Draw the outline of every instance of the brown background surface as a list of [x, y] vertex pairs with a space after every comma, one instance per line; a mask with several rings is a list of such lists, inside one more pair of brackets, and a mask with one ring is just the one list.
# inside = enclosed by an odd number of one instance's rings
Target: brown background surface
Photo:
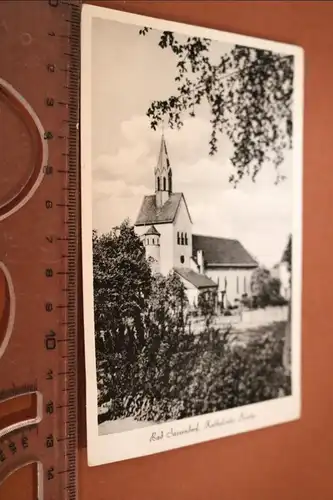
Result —
[[[81, 414], [79, 464], [79, 500], [204, 500], [295, 500], [333, 500], [333, 430], [331, 422], [333, 411], [333, 366], [331, 362], [333, 350], [331, 291], [331, 257], [333, 245], [333, 234], [330, 223], [333, 215], [333, 140], [332, 136], [333, 86], [333, 36], [332, 32], [333, 2], [272, 2], [240, 2], [180, 2], [103, 1], [93, 3], [157, 17], [300, 45], [305, 51], [304, 195], [304, 249], [302, 371], [302, 416], [300, 421], [130, 461], [88, 469], [84, 441], [84, 405], [80, 410]], [[0, 493], [0, 499], [32, 499], [30, 487], [31, 473], [28, 469], [12, 476]], [[83, 390], [84, 366], [80, 365], [80, 378]]]

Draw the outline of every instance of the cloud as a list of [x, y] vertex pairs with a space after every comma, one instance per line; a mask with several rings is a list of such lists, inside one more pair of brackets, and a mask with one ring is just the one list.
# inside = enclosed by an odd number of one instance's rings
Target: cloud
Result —
[[[108, 180], [123, 180], [127, 183], [133, 185], [142, 184], [150, 188], [153, 184], [153, 173], [158, 155], [161, 137], [161, 131], [154, 131], [150, 128], [148, 118], [144, 116], [133, 116], [131, 120], [123, 121], [120, 127], [121, 133], [120, 146], [115, 155], [103, 154], [93, 159], [93, 179]], [[165, 134], [171, 163], [174, 167], [175, 181], [178, 177], [185, 182], [191, 182], [191, 178], [197, 169], [202, 178], [201, 168], [210, 167], [216, 167], [216, 160], [222, 161], [222, 157], [226, 156], [226, 150], [230, 147], [225, 139], [221, 139], [220, 149], [221, 153], [214, 158], [215, 162], [200, 159], [208, 157], [208, 144], [211, 130], [211, 126], [208, 120], [198, 118], [184, 120], [184, 126], [180, 131], [174, 130], [167, 130]]]
[[96, 180], [93, 185], [93, 197], [94, 201], [103, 199], [108, 198], [112, 199], [115, 198], [130, 198], [134, 196], [144, 196], [150, 192], [146, 187], [142, 185], [134, 186], [129, 185], [122, 180], [114, 180], [116, 181], [108, 180]]

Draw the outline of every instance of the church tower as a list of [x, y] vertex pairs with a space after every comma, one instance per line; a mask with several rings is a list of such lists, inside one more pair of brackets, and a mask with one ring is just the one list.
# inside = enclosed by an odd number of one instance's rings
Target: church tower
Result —
[[160, 149], [157, 165], [155, 169], [155, 183], [156, 205], [158, 208], [162, 207], [169, 198], [172, 191], [172, 170], [170, 164], [166, 145], [164, 137], [164, 134], [162, 134]]
[[147, 259], [151, 266], [153, 272], [159, 272], [160, 268], [160, 234], [153, 224], [142, 236], [142, 240], [145, 247], [146, 255]]

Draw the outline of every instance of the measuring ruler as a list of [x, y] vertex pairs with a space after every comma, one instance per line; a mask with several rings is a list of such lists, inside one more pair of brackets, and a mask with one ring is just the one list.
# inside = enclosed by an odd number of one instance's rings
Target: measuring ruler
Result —
[[[29, 464], [35, 463], [38, 477], [34, 499], [59, 500], [76, 498], [77, 408], [77, 294], [79, 252], [79, 129], [80, 24], [81, 14], [80, 0], [48, 0], [24, 2], [10, 0], [0, 2], [0, 34], [1, 56], [0, 93], [1, 138], [0, 235], [0, 491], [6, 492], [5, 498], [16, 498], [17, 493], [5, 489], [12, 473]], [[17, 492], [25, 486], [18, 484]]]

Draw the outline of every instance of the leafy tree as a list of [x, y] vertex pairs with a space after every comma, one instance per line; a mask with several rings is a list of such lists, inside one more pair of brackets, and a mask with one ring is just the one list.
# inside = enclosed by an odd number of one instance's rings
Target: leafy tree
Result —
[[213, 291], [204, 291], [199, 294], [198, 301], [198, 308], [202, 316], [206, 317], [206, 325], [210, 324], [213, 317], [216, 313], [217, 293], [216, 289]]
[[251, 281], [251, 290], [253, 295], [256, 299], [257, 306], [261, 307], [265, 307], [268, 305], [283, 305], [283, 299], [280, 292], [281, 288], [281, 283], [280, 279], [271, 276], [271, 274], [269, 270], [263, 267], [259, 267], [252, 272]]
[[[140, 239], [134, 232], [134, 228], [130, 226], [127, 220], [119, 227], [119, 235], [115, 230], [99, 237], [93, 232], [93, 256], [95, 323], [97, 331], [107, 330], [124, 334], [128, 326], [135, 327], [130, 329], [134, 336], [131, 343], [138, 342], [142, 344], [144, 340], [141, 330], [140, 314], [151, 291], [151, 269], [146, 259], [145, 250]], [[124, 340], [120, 335], [119, 339], [122, 345]]]
[[[250, 176], [254, 182], [265, 161], [274, 166], [276, 173], [276, 183], [284, 179], [279, 167], [284, 159], [285, 151], [292, 146], [292, 111], [294, 64], [293, 57], [272, 52], [238, 45], [234, 46], [216, 62], [211, 58], [210, 51], [212, 41], [206, 38], [190, 37], [184, 42], [180, 42], [175, 33], [163, 30], [158, 45], [164, 50], [169, 50], [175, 55], [177, 71], [175, 78], [177, 85], [177, 92], [164, 100], [153, 101], [147, 111], [151, 126], [155, 130], [160, 123], [167, 118], [170, 128], [183, 126], [184, 115], [195, 116], [198, 108], [204, 101], [208, 104], [211, 114], [211, 137], [209, 145], [209, 154], [214, 155], [218, 149], [219, 134], [223, 133], [227, 135], [235, 149], [231, 160], [234, 170], [229, 181], [235, 185], [245, 176]], [[145, 27], [138, 32], [142, 35], [147, 35], [151, 28]]]
[[93, 232], [94, 300], [95, 331], [99, 400], [99, 406], [104, 405], [107, 409], [106, 413], [99, 416], [99, 421], [134, 415], [138, 419], [148, 412], [150, 420], [172, 410], [172, 393], [184, 367], [189, 365], [183, 361], [189, 356], [187, 347], [194, 337], [185, 332], [187, 302], [184, 287], [174, 273], [164, 277], [160, 275], [152, 275], [151, 268], [141, 241], [127, 220], [116, 230], [100, 236]]
[[257, 303], [259, 307], [266, 306], [269, 301], [269, 284], [270, 274], [269, 270], [263, 267], [259, 267], [255, 269], [251, 276], [251, 289], [252, 293], [257, 299]]
[[195, 340], [193, 335], [187, 327], [187, 300], [184, 287], [176, 274], [170, 273], [166, 278], [161, 275], [154, 275], [152, 279], [152, 292], [148, 307], [145, 313], [145, 328], [148, 333], [144, 348], [142, 350], [134, 371], [138, 379], [136, 384], [137, 390], [128, 408], [129, 414], [133, 415], [133, 408], [137, 408], [135, 414], [137, 419], [164, 420], [172, 417], [177, 418], [176, 412], [180, 411], [184, 392], [189, 382], [189, 368], [194, 361]]
[[98, 236], [95, 230], [93, 234], [93, 256], [95, 339], [96, 345], [97, 368], [99, 383], [99, 403], [104, 403], [112, 399], [117, 400], [116, 396], [122, 385], [131, 387], [131, 367], [144, 343], [145, 330], [142, 315], [151, 291], [151, 272], [150, 267], [145, 257], [145, 250], [139, 238], [126, 220], [119, 228], [119, 234], [114, 230], [109, 233]]

